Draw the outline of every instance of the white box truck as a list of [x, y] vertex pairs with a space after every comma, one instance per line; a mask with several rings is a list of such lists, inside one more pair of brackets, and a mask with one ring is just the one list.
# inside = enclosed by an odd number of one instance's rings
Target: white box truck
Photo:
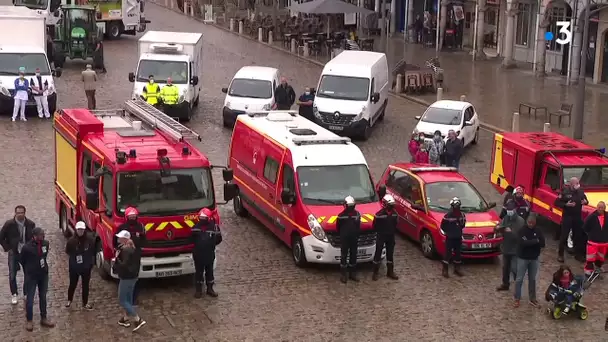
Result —
[[[61, 77], [61, 69], [52, 70], [46, 54], [46, 32], [45, 15], [22, 7], [0, 6], [0, 113], [12, 112], [15, 89], [14, 83], [18, 76], [20, 67], [25, 67], [25, 76], [29, 80], [34, 76], [36, 68], [40, 69], [42, 80], [49, 83], [49, 93], [48, 97], [49, 109], [52, 113], [56, 109], [57, 95], [53, 76]], [[31, 96], [26, 105], [35, 107], [35, 102]]]
[[[96, 8], [97, 24], [100, 29], [108, 38], [113, 39], [119, 38], [122, 34], [135, 35], [139, 32], [145, 32], [147, 25], [150, 21], [146, 20], [144, 12], [145, 4], [144, 0], [89, 0], [84, 2], [88, 5]], [[77, 1], [73, 0], [39, 0], [35, 1], [27, 0], [12, 0], [15, 6], [28, 8], [37, 11], [45, 11], [48, 26], [53, 26], [57, 24], [62, 15], [61, 10], [61, 5], [76, 5]]]
[[202, 86], [199, 81], [201, 77], [203, 65], [203, 40], [202, 33], [169, 32], [161, 31], [148, 31], [139, 40], [139, 61], [135, 73], [129, 73], [129, 81], [134, 83], [133, 95], [134, 99], [141, 96], [150, 76], [153, 76], [155, 81], [161, 88], [166, 85], [167, 79], [171, 78], [173, 84], [179, 88], [179, 99], [177, 105], [162, 107], [166, 114], [179, 119], [188, 121], [191, 117], [193, 109], [198, 105]]

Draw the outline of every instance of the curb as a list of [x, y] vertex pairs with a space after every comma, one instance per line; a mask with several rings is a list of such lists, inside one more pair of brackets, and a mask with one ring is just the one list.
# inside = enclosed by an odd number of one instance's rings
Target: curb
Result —
[[[206, 24], [245, 39], [252, 41], [281, 52], [318, 66], [324, 67], [325, 63], [316, 60], [311, 58], [302, 56], [298, 54], [295, 54], [288, 50], [273, 44], [269, 44], [265, 42], [261, 42], [254, 38], [247, 35], [242, 35], [237, 32], [231, 30], [227, 27], [214, 23], [206, 23]], [[392, 90], [389, 90], [389, 94], [394, 97], [418, 104], [424, 107], [430, 106], [431, 102], [418, 98], [404, 94], [397, 93]], [[505, 131], [505, 130], [496, 126], [480, 122], [480, 127], [492, 133], [500, 133]], [[180, 14], [185, 15], [184, 13], [175, 8], [171, 9], [163, 4], [153, 1], [155, 5], [168, 9]], [[202, 18], [187, 16], [198, 21], [203, 22]]]

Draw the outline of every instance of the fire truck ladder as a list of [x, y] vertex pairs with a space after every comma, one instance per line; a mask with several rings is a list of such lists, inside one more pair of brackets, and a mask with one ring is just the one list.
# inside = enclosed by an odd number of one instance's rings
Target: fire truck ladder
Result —
[[189, 128], [181, 124], [158, 109], [140, 99], [126, 101], [125, 106], [125, 111], [129, 114], [134, 116], [143, 122], [169, 135], [175, 139], [181, 142], [188, 138], [203, 141], [200, 135]]

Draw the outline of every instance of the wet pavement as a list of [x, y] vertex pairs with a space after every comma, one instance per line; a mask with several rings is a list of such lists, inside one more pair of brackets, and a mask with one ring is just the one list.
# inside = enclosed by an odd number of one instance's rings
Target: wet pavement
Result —
[[[384, 279], [372, 283], [368, 266], [361, 274], [366, 278], [359, 284], [340, 285], [335, 267], [296, 268], [291, 260], [291, 251], [257, 223], [236, 216], [230, 204], [221, 210], [225, 243], [219, 246], [216, 279], [219, 298], [194, 300], [191, 277], [144, 282], [139, 312], [149, 323], [135, 334], [116, 325], [120, 312], [116, 297], [116, 284], [93, 276], [91, 297], [96, 311], [81, 311], [77, 302], [68, 310], [63, 307], [67, 294], [67, 258], [63, 252], [65, 240], [59, 232], [57, 215], [54, 210], [52, 123], [33, 118], [26, 123], [11, 123], [9, 115], [0, 117], [0, 135], [5, 137], [4, 152], [0, 157], [4, 193], [0, 200], [0, 210], [9, 219], [16, 204], [28, 206], [28, 216], [46, 229], [51, 245], [50, 265], [49, 314], [59, 325], [49, 331], [36, 325], [33, 333], [27, 333], [22, 305], [10, 306], [5, 252], [0, 256], [0, 320], [4, 324], [3, 341], [364, 341], [460, 341], [569, 340], [606, 341], [603, 325], [608, 306], [606, 284], [600, 283], [585, 295], [591, 314], [589, 320], [583, 323], [574, 318], [554, 322], [541, 310], [525, 305], [515, 311], [511, 307], [511, 294], [493, 291], [500, 279], [498, 262], [476, 262], [465, 265], [466, 278], [445, 280], [440, 275], [440, 263], [423, 258], [416, 245], [402, 237], [397, 238], [396, 268], [401, 278], [397, 283]], [[214, 163], [224, 164], [231, 133], [221, 125], [223, 95], [220, 90], [240, 67], [253, 64], [278, 67], [299, 93], [307, 85], [315, 85], [321, 69], [270, 48], [202, 23], [150, 3], [145, 10], [152, 23], [149, 28], [157, 30], [203, 32], [205, 69], [202, 79], [204, 91], [200, 106], [190, 125], [205, 138], [198, 146]], [[367, 159], [376, 180], [389, 162], [408, 159], [406, 144], [415, 123], [414, 117], [424, 109], [418, 104], [390, 97], [385, 121], [375, 129], [369, 141], [359, 144]], [[105, 43], [108, 74], [100, 76], [97, 101], [100, 109], [118, 107], [133, 91], [126, 75], [135, 68], [138, 56], [135, 37]], [[462, 171], [489, 201], [501, 200], [488, 183], [491, 134], [482, 131], [480, 144], [467, 151], [461, 164]], [[79, 74], [85, 62], [69, 64], [58, 82], [61, 108], [86, 106]], [[543, 257], [538, 292], [541, 299], [552, 273], [557, 267], [554, 257], [556, 244], [550, 239]], [[36, 323], [38, 311], [35, 304], [34, 314]], [[576, 269], [582, 271], [582, 265], [575, 263]]]

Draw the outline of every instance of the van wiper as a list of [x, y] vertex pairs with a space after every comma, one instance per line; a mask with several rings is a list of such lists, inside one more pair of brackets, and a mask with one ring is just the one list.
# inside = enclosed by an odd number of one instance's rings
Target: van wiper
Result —
[[479, 207], [465, 206], [461, 206], [461, 210], [462, 210], [466, 212], [484, 212]]
[[16, 76], [19, 75], [18, 72], [8, 71], [0, 71], [0, 75], [12, 75]]
[[315, 201], [318, 202], [335, 205], [336, 204], [340, 204], [343, 202], [339, 200], [331, 200], [318, 198], [314, 198], [304, 197], [303, 200]]

